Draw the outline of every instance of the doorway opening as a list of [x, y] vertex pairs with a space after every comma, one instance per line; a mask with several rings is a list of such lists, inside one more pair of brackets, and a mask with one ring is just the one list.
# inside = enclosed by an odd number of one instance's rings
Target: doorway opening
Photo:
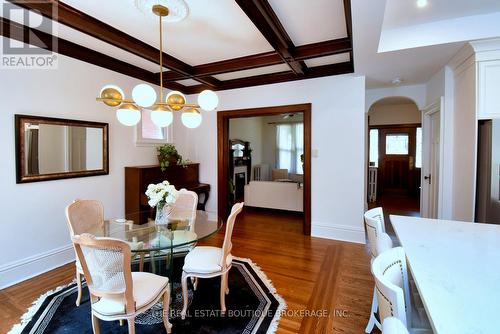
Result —
[[422, 118], [421, 113], [413, 100], [405, 97], [388, 97], [375, 102], [368, 111], [368, 127], [369, 131], [368, 142], [369, 147], [368, 200], [369, 208], [382, 206], [386, 215], [395, 214], [401, 215], [420, 216], [421, 171], [422, 167]]
[[310, 235], [311, 229], [311, 108], [310, 104], [293, 105], [225, 111], [217, 112], [218, 132], [218, 210], [221, 216], [227, 216], [233, 203], [244, 201], [251, 211], [271, 216], [284, 215], [302, 221], [301, 228], [303, 234]]

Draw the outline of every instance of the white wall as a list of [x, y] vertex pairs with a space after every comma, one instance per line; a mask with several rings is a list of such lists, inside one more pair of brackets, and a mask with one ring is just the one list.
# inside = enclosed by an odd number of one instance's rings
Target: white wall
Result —
[[444, 98], [444, 110], [441, 110], [441, 126], [443, 133], [441, 137], [443, 141], [443, 150], [440, 161], [441, 165], [440, 186], [441, 186], [438, 206], [439, 218], [444, 219], [453, 219], [453, 190], [454, 156], [454, 101], [454, 77], [452, 69], [448, 66], [445, 66], [432, 77], [426, 85], [426, 105], [430, 105]]
[[424, 108], [426, 104], [426, 86], [423, 84], [419, 85], [413, 85], [399, 86], [383, 88], [367, 89], [366, 92], [366, 113], [373, 104], [383, 98], [390, 97], [406, 97], [412, 99], [417, 105], [420, 110]]
[[385, 105], [381, 105], [375, 104], [370, 108], [368, 113], [370, 126], [377, 125], [411, 124], [421, 123], [421, 113], [414, 102], [409, 104]]
[[[95, 101], [101, 87], [109, 83], [117, 84], [122, 87], [127, 95], [131, 95], [131, 88], [140, 81], [123, 75], [60, 55], [58, 55], [59, 66], [57, 70], [0, 70], [0, 101], [2, 101], [2, 111], [0, 115], [0, 151], [3, 157], [0, 161], [0, 200], [2, 231], [0, 235], [1, 254], [0, 261], [0, 288], [60, 265], [74, 258], [64, 214], [65, 206], [76, 198], [91, 198], [100, 200], [104, 203], [106, 217], [122, 217], [124, 213], [124, 166], [140, 165], [157, 163], [154, 148], [134, 147], [134, 129], [120, 125], [115, 119], [115, 110]], [[15, 184], [14, 113], [105, 122], [109, 122], [110, 175], [22, 184]]]
[[[312, 159], [312, 235], [360, 242], [364, 242], [364, 234], [362, 220], [364, 205], [364, 141], [365, 85], [364, 78], [345, 75], [239, 89], [219, 92], [220, 105], [218, 111], [245, 108], [275, 106], [302, 103], [312, 103], [312, 148], [318, 150], [318, 157]], [[184, 128], [177, 118], [174, 123], [174, 142], [187, 158], [200, 163], [200, 181], [211, 184], [213, 194], [217, 193], [217, 128], [215, 112], [203, 112], [203, 123], [199, 128], [192, 130]], [[216, 196], [210, 196], [207, 210], [217, 210]]]
[[454, 99], [453, 124], [455, 136], [454, 135], [453, 156], [454, 165], [453, 174], [453, 219], [467, 221], [474, 221], [475, 199], [475, 194], [477, 135], [476, 98], [476, 69], [474, 59], [472, 55], [454, 69]]

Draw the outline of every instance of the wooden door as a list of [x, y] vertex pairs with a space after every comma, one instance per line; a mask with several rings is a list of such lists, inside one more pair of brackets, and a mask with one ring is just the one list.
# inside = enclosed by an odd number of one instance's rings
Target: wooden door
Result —
[[416, 126], [410, 127], [391, 127], [379, 129], [379, 194], [391, 194], [414, 195], [417, 186], [415, 177], [417, 172], [415, 168]]

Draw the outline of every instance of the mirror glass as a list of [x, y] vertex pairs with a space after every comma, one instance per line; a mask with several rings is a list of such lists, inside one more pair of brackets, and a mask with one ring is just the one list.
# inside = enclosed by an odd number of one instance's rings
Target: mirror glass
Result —
[[93, 175], [106, 174], [108, 169], [107, 154], [107, 124], [103, 123], [84, 122], [67, 120], [53, 120], [46, 118], [38, 120], [34, 119], [18, 119], [18, 148], [17, 152], [18, 158], [18, 182], [39, 181], [43, 179], [52, 179]]
[[236, 157], [243, 157], [243, 151], [245, 147], [244, 146], [244, 145], [237, 143], [232, 145], [232, 150], [233, 148], [234, 152], [233, 156]]
[[67, 172], [71, 172], [93, 170], [98, 170], [103, 168], [103, 149], [102, 145], [103, 137], [103, 129], [97, 128], [51, 124], [25, 123], [25, 134], [26, 158], [25, 175], [34, 175]]

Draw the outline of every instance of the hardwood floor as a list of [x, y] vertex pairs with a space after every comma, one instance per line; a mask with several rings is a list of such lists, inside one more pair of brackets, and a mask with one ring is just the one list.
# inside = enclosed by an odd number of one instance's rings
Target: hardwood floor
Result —
[[[246, 210], [238, 217], [233, 236], [233, 255], [250, 258], [259, 265], [272, 281], [278, 292], [287, 301], [288, 309], [280, 322], [278, 333], [363, 333], [368, 319], [373, 288], [373, 282], [369, 268], [369, 258], [363, 245], [317, 238], [312, 238], [302, 235], [302, 219], [299, 215], [264, 211]], [[74, 265], [70, 264], [24, 282], [0, 291], [0, 305], [1, 311], [0, 333], [6, 333], [38, 296], [48, 290], [71, 281], [74, 277]], [[221, 245], [224, 232], [222, 232], [203, 243]]]
[[391, 237], [396, 238], [392, 225], [389, 218], [390, 215], [396, 215], [411, 216], [420, 217], [420, 204], [419, 198], [402, 195], [382, 195], [373, 203], [369, 203], [369, 208], [382, 207], [384, 211], [385, 225], [386, 231]]

